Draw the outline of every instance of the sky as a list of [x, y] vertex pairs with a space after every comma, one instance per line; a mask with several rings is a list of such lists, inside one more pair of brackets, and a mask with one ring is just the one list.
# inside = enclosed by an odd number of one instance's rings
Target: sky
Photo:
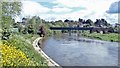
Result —
[[78, 18], [89, 19], [95, 20], [98, 19], [103, 18], [111, 20], [111, 22], [115, 22], [116, 21], [117, 23], [118, 17], [118, 1], [120, 0], [26, 0], [22, 1], [22, 10], [21, 14], [18, 19], [18, 21], [20, 17], [24, 17], [39, 16], [41, 18], [49, 21], [62, 20], [68, 19], [73, 20], [78, 20]]

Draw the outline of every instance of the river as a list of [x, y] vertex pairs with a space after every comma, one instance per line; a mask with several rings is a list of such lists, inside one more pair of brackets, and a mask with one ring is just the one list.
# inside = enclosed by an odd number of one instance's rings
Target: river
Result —
[[66, 35], [62, 35], [61, 37], [57, 37], [53, 36], [48, 38], [48, 39], [44, 41], [43, 45], [44, 47], [42, 48], [45, 53], [49, 56], [55, 61], [62, 66], [118, 66], [118, 47], [119, 47], [117, 42], [111, 42], [98, 40], [92, 39], [81, 37], [73, 36], [75, 35], [70, 36]]

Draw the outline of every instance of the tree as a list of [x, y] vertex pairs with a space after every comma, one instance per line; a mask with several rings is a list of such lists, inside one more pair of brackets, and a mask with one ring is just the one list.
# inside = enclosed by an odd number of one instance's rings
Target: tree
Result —
[[65, 20], [63, 21], [65, 22], [69, 22], [69, 20], [67, 19]]
[[62, 20], [58, 20], [58, 22], [64, 22]]
[[100, 24], [101, 23], [100, 19], [96, 19], [96, 22], [93, 24], [96, 25], [94, 26], [101, 27]]
[[113, 26], [104, 19], [101, 19], [102, 22], [104, 26], [109, 27]]
[[[2, 33], [4, 38], [4, 35], [5, 37], [4, 31], [5, 33], [4, 29], [5, 28], [6, 29], [6, 31], [9, 31], [8, 28], [9, 30], [10, 26], [12, 26], [14, 22], [13, 19], [15, 17], [20, 14], [21, 8], [21, 3], [19, 2], [1, 2], [0, 4], [2, 4], [1, 7], [2, 11], [0, 15], [1, 19], [2, 19], [1, 22], [2, 27], [3, 27], [4, 27], [4, 28], [2, 28], [3, 29], [3, 33]], [[9, 32], [6, 32], [7, 33]]]
[[120, 24], [118, 23], [116, 23], [114, 29], [114, 30], [116, 33], [120, 33]]
[[106, 20], [102, 18], [103, 19], [96, 19], [96, 20], [95, 24], [94, 22], [95, 26], [102, 27], [111, 27], [111, 23], [110, 25]]
[[34, 34], [34, 32], [33, 25], [28, 25], [28, 33], [30, 34]]
[[93, 21], [90, 19], [89, 18], [86, 22], [87, 25], [88, 23], [90, 27], [91, 26], [93, 25]]
[[82, 23], [83, 21], [83, 19], [79, 18], [78, 21]]
[[[19, 2], [3, 2], [1, 3], [2, 5], [2, 14], [1, 15], [2, 19], [2, 23], [6, 25], [4, 26], [6, 26], [10, 25], [12, 22], [12, 18], [15, 17], [20, 14], [21, 8], [21, 3]], [[7, 24], [8, 24], [9, 25], [7, 25]]]
[[[31, 24], [34, 28], [33, 27], [34, 33], [37, 33], [38, 28], [39, 30], [39, 25], [42, 25], [43, 20], [39, 18], [41, 17], [38, 16], [34, 16], [29, 20], [29, 24]], [[44, 21], [44, 23], [45, 23], [45, 22]]]
[[9, 16], [15, 16], [20, 14], [21, 8], [21, 3], [19, 2], [2, 2], [2, 15]]

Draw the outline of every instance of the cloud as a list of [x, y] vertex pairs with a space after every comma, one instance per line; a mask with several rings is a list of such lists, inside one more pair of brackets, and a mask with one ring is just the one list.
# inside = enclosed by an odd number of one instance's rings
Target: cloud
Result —
[[52, 2], [56, 0], [32, 0], [30, 1], [41, 2]]
[[101, 12], [105, 12], [107, 8], [108, 9], [110, 5], [113, 1], [117, 1], [115, 0], [57, 0], [52, 3], [57, 3], [59, 7], [63, 6], [62, 7], [64, 6], [65, 7], [75, 8], [78, 7], [76, 8], [83, 7], [92, 11]]
[[56, 13], [63, 13], [72, 11], [73, 10], [68, 8], [62, 7], [63, 8], [59, 7], [55, 7], [51, 10]]
[[[44, 7], [44, 6], [37, 2], [33, 1], [22, 1], [22, 13], [21, 11], [23, 17], [24, 16], [29, 16], [42, 15], [44, 14], [47, 15], [47, 13], [60, 13], [60, 14], [65, 13], [72, 11], [72, 9], [64, 7], [57, 7], [53, 6], [53, 8]], [[51, 15], [52, 15], [53, 14], [51, 14]]]
[[[106, 12], [106, 10], [107, 10], [111, 9], [109, 8], [111, 5], [113, 3], [119, 0], [51, 0], [53, 1], [49, 0], [33, 0], [35, 1], [22, 1], [23, 5], [22, 10], [22, 14], [23, 18], [25, 16], [34, 16], [36, 15], [41, 17], [41, 18], [49, 21], [54, 20], [63, 20], [67, 19], [78, 20], [78, 18], [89, 19], [91, 19], [95, 21], [96, 18], [101, 19], [99, 18], [103, 18], [107, 19], [109, 16], [113, 17], [111, 18], [109, 18], [109, 20], [113, 18], [114, 20], [117, 20], [115, 15], [115, 17], [111, 16], [113, 15], [108, 15]], [[50, 4], [48, 3], [49, 1], [50, 3]], [[85, 8], [83, 9], [80, 8]], [[42, 3], [40, 2], [42, 1]]]
[[111, 13], [120, 13], [120, 5], [119, 7], [120, 1], [119, 1], [117, 2], [112, 3], [108, 11], [106, 12]]
[[[45, 15], [41, 16], [45, 19], [50, 21], [54, 19], [55, 20], [63, 20], [67, 19], [78, 20], [78, 18], [84, 18], [85, 15], [91, 14], [92, 13], [88, 11], [90, 10], [84, 11], [86, 10], [83, 10], [79, 11], [73, 12], [61, 14], [46, 14], [46, 18]], [[44, 16], [45, 17], [43, 17], [43, 16]]]
[[43, 6], [36, 2], [32, 1], [22, 1], [22, 5], [23, 3], [22, 8], [22, 15], [26, 16], [30, 16], [39, 15], [40, 14], [49, 12], [51, 10], [48, 8]]
[[117, 17], [118, 19], [117, 15], [111, 15], [106, 13], [106, 10], [108, 10], [110, 6], [113, 2], [117, 1], [119, 0], [57, 0], [52, 3], [59, 4], [54, 7], [59, 7], [72, 8], [73, 11], [75, 7], [76, 8], [78, 9], [82, 7], [86, 9], [84, 9], [80, 10], [71, 12], [64, 14], [53, 14], [48, 16], [51, 16], [47, 18], [48, 20], [51, 19], [50, 17], [54, 18], [56, 20], [63, 19], [61, 20], [67, 19], [78, 20], [78, 18], [88, 19], [92, 19], [94, 21], [97, 19], [104, 18], [110, 23], [117, 23], [118, 20]]

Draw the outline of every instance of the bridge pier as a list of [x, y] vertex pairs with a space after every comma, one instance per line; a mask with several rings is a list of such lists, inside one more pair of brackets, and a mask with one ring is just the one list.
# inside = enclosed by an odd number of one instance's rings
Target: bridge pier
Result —
[[79, 37], [81, 33], [82, 32], [78, 30], [77, 33], [78, 38]]
[[70, 30], [68, 30], [69, 36], [71, 36], [72, 31]]
[[105, 31], [100, 31], [100, 34], [103, 34], [104, 32]]
[[93, 30], [90, 30], [89, 33], [93, 33]]

